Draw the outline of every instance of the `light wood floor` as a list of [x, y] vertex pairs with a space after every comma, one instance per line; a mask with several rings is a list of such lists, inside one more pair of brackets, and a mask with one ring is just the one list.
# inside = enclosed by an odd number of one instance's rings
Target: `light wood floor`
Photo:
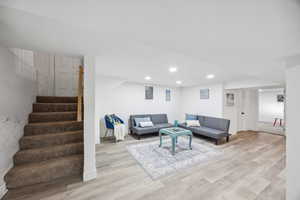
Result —
[[130, 137], [124, 142], [115, 144], [110, 142], [106, 142], [96, 147], [97, 155], [97, 164], [98, 176], [96, 180], [84, 183], [73, 180], [63, 180], [59, 182], [31, 190], [27, 189], [17, 192], [10, 192], [5, 199], [26, 199], [60, 200], [65, 199], [80, 200], [90, 200], [94, 199], [105, 200], [175, 200], [179, 199], [190, 200], [194, 199], [199, 200], [285, 200], [285, 138], [281, 136], [264, 133], [243, 132], [232, 138], [230, 142], [216, 146], [212, 142], [199, 138], [194, 138], [193, 142], [205, 141], [207, 144], [224, 151], [224, 156], [203, 164], [179, 171], [173, 174], [154, 181], [149, 177], [126, 150], [126, 145], [141, 142], [145, 142], [159, 139], [156, 137], [150, 137], [138, 141]]

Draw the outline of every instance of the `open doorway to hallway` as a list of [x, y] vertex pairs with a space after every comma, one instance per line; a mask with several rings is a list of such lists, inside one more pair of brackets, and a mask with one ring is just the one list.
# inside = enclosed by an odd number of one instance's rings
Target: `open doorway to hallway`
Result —
[[230, 133], [235, 134], [241, 131], [253, 131], [266, 132], [276, 134], [284, 135], [285, 129], [285, 92], [283, 87], [279, 87], [273, 88], [268, 87], [264, 88], [255, 88], [233, 89], [229, 89], [225, 90], [224, 97], [224, 118], [231, 119]]
[[280, 134], [284, 134], [285, 130], [285, 92], [284, 88], [272, 88], [270, 89], [259, 89], [258, 92], [258, 105], [259, 109], [258, 116], [258, 130], [268, 132]]

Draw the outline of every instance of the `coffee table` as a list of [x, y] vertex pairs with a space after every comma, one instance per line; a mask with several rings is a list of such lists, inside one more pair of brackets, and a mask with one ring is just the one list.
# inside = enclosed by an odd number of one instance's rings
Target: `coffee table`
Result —
[[172, 128], [168, 128], [160, 129], [159, 134], [160, 139], [160, 143], [159, 147], [162, 147], [162, 137], [163, 135], [167, 135], [171, 137], [172, 143], [172, 155], [175, 155], [175, 149], [178, 139], [179, 136], [189, 136], [189, 148], [192, 149], [192, 145], [191, 147], [192, 141], [192, 137], [193, 135], [191, 131], [183, 128], [175, 127], [170, 127]]

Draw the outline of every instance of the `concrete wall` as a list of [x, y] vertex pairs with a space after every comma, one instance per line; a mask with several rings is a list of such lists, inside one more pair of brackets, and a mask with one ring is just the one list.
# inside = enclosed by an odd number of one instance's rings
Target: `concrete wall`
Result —
[[19, 149], [19, 140], [23, 133], [23, 128], [27, 121], [28, 115], [32, 110], [32, 104], [35, 100], [36, 93], [37, 91], [35, 77], [35, 71], [32, 65], [28, 62], [24, 63], [24, 60], [30, 61], [30, 57], [32, 60], [32, 55], [29, 51], [17, 50], [11, 50], [0, 46], [0, 91], [1, 95], [0, 102], [0, 171], [0, 198], [6, 192], [5, 184], [3, 180], [3, 177], [6, 173], [13, 165], [13, 156]]
[[40, 52], [34, 52], [34, 65], [37, 70], [38, 95], [45, 96], [77, 96], [78, 80], [78, 76], [79, 66], [82, 65], [82, 58], [72, 56], [60, 55], [52, 53]]

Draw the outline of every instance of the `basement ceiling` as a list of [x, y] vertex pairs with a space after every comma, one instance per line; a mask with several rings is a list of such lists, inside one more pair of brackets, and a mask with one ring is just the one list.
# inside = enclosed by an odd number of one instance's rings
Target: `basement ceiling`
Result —
[[[153, 84], [176, 85], [175, 80], [183, 80], [183, 86], [250, 79], [265, 80], [283, 83], [285, 63], [287, 57], [299, 54], [300, 13], [298, 1], [294, 0], [239, 0], [219, 1], [215, 0], [189, 1], [178, 0], [172, 1], [126, 1], [114, 0], [110, 1], [96, 0], [77, 1], [57, 0], [46, 1], [32, 0], [1, 0], [0, 5], [0, 44], [7, 46], [20, 48], [78, 55], [97, 55], [97, 74], [101, 75], [118, 77], [136, 82], [145, 82], [144, 77], [151, 76]], [[178, 72], [171, 75], [168, 70], [170, 66], [178, 67]], [[216, 75], [215, 79], [207, 80], [205, 76], [212, 73]]]

